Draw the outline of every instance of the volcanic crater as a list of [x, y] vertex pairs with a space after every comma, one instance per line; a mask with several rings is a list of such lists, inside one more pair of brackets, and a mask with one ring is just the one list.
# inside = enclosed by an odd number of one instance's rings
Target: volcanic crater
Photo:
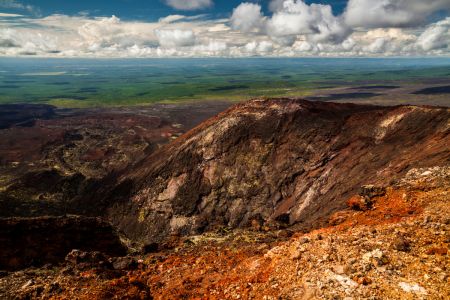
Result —
[[[298, 99], [287, 98], [283, 99], [257, 99], [235, 105], [195, 127], [166, 145], [145, 148], [135, 132], [133, 139], [140, 141], [137, 149], [121, 141], [120, 134], [129, 139], [128, 123], [138, 132], [142, 131], [148, 137], [166, 128], [172, 132], [178, 129], [163, 121], [153, 122], [153, 118], [140, 116], [137, 120], [150, 120], [151, 128], [145, 129], [130, 121], [123, 123], [122, 119], [130, 120], [131, 116], [119, 114], [120, 133], [114, 130], [114, 143], [124, 153], [130, 150], [137, 155], [122, 159], [128, 166], [100, 172], [98, 167], [74, 163], [65, 170], [50, 168], [21, 175], [0, 190], [3, 217], [18, 217], [61, 216], [73, 214], [89, 217], [101, 217], [110, 222], [136, 249], [150, 245], [161, 245], [175, 236], [189, 236], [224, 228], [248, 228], [253, 227], [273, 229], [287, 228], [297, 231], [306, 232], [326, 225], [331, 215], [345, 208], [347, 199], [358, 193], [361, 186], [370, 184], [380, 186], [392, 184], [412, 169], [447, 165], [450, 159], [449, 140], [450, 109], [444, 107], [402, 106], [387, 107], [325, 102], [314, 102]], [[89, 133], [69, 131], [70, 135], [71, 151], [81, 148], [78, 144], [93, 139]], [[108, 158], [105, 152], [83, 149], [84, 156], [95, 161], [97, 156]], [[107, 114], [108, 130], [93, 124], [98, 137], [104, 129], [111, 134], [110, 125], [114, 124], [114, 115]], [[117, 150], [109, 149], [112, 159]], [[53, 179], [42, 181], [50, 174]], [[161, 135], [155, 135], [161, 144]], [[66, 117], [66, 125], [72, 119]]]
[[102, 201], [109, 204], [105, 211], [105, 216], [131, 239], [143, 243], [161, 242], [170, 235], [193, 235], [222, 226], [233, 228], [247, 227], [256, 222], [262, 226], [288, 227], [304, 231], [323, 226], [331, 214], [345, 207], [345, 201], [362, 186], [367, 184], [384, 185], [394, 182], [412, 168], [418, 168], [445, 165], [449, 162], [449, 122], [450, 112], [449, 108], [409, 106], [383, 107], [363, 105], [314, 102], [296, 99], [259, 99], [236, 105], [207, 121], [123, 171], [115, 178], [89, 193], [91, 201]]

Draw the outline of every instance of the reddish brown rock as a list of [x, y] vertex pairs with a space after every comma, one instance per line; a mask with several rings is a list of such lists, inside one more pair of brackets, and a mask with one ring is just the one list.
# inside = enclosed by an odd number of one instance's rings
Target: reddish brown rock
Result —
[[[360, 193], [367, 203], [359, 207], [365, 209], [371, 207], [372, 198], [382, 197], [384, 190], [378, 187], [387, 185], [413, 168], [441, 165], [450, 159], [450, 152], [442, 150], [448, 149], [450, 109], [409, 106], [384, 107], [304, 101], [296, 99], [272, 99], [268, 100], [255, 100], [236, 105], [218, 116], [203, 123], [170, 144], [158, 150], [119, 176], [115, 184], [119, 189], [105, 186], [93, 193], [93, 200], [105, 198], [116, 204], [108, 211], [110, 219], [132, 239], [145, 242], [161, 241], [171, 234], [187, 235], [199, 233], [223, 224], [232, 228], [249, 226], [254, 219], [260, 219], [267, 226], [281, 221], [297, 229], [306, 230], [326, 224], [331, 214], [344, 208], [350, 196]], [[361, 192], [360, 187], [370, 183], [374, 186], [366, 186]]]
[[356, 195], [347, 200], [347, 206], [352, 209], [356, 210], [363, 211], [369, 210], [372, 204], [372, 203], [365, 198], [359, 195]]

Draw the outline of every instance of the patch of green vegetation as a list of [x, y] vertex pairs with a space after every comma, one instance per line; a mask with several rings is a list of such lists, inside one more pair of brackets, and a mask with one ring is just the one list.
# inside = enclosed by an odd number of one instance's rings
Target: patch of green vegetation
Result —
[[[362, 85], [395, 83], [412, 84], [419, 83], [426, 79], [450, 79], [448, 68], [450, 61], [443, 60], [367, 59], [216, 59], [165, 60], [163, 59], [153, 60], [27, 60], [0, 59], [4, 72], [0, 74], [0, 103], [46, 103], [65, 108], [78, 108], [102, 106], [122, 106], [161, 103], [175, 103], [208, 100], [216, 100], [239, 101], [257, 97], [298, 97], [310, 95], [318, 89]], [[43, 74], [50, 74], [53, 76], [40, 76]]]
[[72, 99], [53, 99], [48, 101], [44, 103], [51, 105], [61, 108], [87, 108], [93, 106], [95, 106], [95, 104], [78, 100]]

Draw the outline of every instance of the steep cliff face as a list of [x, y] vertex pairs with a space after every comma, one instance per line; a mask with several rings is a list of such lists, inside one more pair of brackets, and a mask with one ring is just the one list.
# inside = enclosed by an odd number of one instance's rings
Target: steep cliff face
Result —
[[210, 119], [172, 143], [160, 149], [121, 175], [111, 193], [105, 186], [92, 195], [95, 199], [106, 198], [115, 204], [108, 209], [108, 217], [131, 238], [143, 242], [161, 241], [169, 235], [184, 235], [198, 233], [218, 226], [243, 227], [256, 224], [280, 224], [301, 229], [308, 229], [322, 225], [334, 211], [344, 208], [346, 200], [365, 184], [385, 184], [404, 174], [411, 168], [448, 164], [449, 160], [450, 109], [412, 106], [383, 107], [315, 102], [293, 99], [273, 99], [269, 100], [255, 100], [235, 106], [214, 118]]

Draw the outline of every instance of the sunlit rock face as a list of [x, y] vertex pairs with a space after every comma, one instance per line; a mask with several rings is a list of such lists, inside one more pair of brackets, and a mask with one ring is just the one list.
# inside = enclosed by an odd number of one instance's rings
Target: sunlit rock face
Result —
[[412, 168], [441, 165], [450, 159], [448, 150], [450, 109], [444, 108], [431, 108], [407, 106], [383, 107], [306, 101], [295, 99], [271, 99], [267, 100], [254, 100], [234, 106], [220, 115], [205, 122], [168, 145], [160, 149], [120, 175], [114, 182], [115, 188], [103, 188], [89, 195], [95, 199], [107, 199], [111, 204], [107, 214], [112, 222], [134, 240], [144, 242], [160, 241], [171, 235], [185, 235], [194, 234], [220, 226], [245, 227], [256, 221], [271, 226], [293, 226], [298, 229], [308, 229], [322, 225], [333, 212], [345, 207], [345, 201], [364, 184], [388, 184]]

